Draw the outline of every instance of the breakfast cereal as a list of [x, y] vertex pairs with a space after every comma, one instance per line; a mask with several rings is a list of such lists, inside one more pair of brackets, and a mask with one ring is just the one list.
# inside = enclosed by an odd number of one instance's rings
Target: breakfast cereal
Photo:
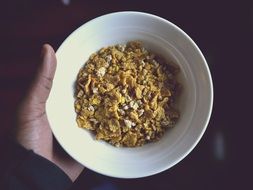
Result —
[[97, 140], [103, 140], [117, 147], [121, 146], [132, 147], [140, 146], [146, 143], [159, 140], [167, 129], [174, 126], [179, 117], [179, 113], [175, 107], [175, 100], [179, 95], [181, 85], [176, 81], [176, 76], [179, 71], [177, 66], [170, 64], [160, 57], [150, 52], [138, 41], [132, 41], [124, 45], [118, 45], [106, 47], [91, 55], [89, 59], [84, 66], [79, 72], [76, 83], [75, 104], [75, 110], [77, 114], [77, 123], [79, 127], [93, 131]]

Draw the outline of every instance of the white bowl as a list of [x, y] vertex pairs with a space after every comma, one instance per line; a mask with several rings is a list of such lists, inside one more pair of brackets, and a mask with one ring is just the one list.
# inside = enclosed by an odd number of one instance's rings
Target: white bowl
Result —
[[[190, 37], [174, 24], [160, 17], [145, 13], [137, 12], [118, 12], [99, 17], [83, 25], [76, 30], [65, 40], [56, 53], [58, 64], [53, 86], [47, 105], [47, 112], [50, 124], [54, 135], [66, 152], [79, 162], [89, 169], [108, 176], [123, 178], [137, 178], [152, 175], [163, 171], [171, 167], [183, 159], [196, 145], [202, 136], [207, 126], [211, 114], [213, 99], [213, 90], [211, 76], [206, 61], [200, 50]], [[159, 142], [152, 143], [136, 148], [116, 148], [102, 141], [95, 140], [92, 134], [86, 130], [77, 127], [76, 118], [76, 114], [74, 110], [74, 84], [79, 70], [91, 54], [103, 47], [110, 45], [121, 43], [137, 39], [142, 41], [147, 48], [162, 55], [168, 59], [172, 59], [178, 64], [181, 69], [179, 79], [183, 86], [182, 94], [179, 100], [178, 105], [181, 115], [180, 119], [175, 127], [166, 132]]]

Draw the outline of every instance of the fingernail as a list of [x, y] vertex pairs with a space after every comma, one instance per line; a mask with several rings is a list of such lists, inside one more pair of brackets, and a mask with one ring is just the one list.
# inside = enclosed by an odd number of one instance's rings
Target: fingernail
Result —
[[44, 44], [41, 49], [41, 54], [44, 54], [46, 50], [46, 44]]

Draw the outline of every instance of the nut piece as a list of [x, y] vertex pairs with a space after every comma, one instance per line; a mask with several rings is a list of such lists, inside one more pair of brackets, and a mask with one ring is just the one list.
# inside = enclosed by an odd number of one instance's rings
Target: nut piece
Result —
[[123, 108], [124, 110], [128, 110], [129, 108], [128, 104], [127, 106], [126, 104]]
[[121, 115], [125, 115], [125, 111], [122, 109], [118, 109], [118, 110]]
[[87, 109], [92, 112], [96, 111], [95, 110], [93, 106], [91, 104]]
[[138, 110], [139, 117], [140, 116], [142, 116], [144, 112], [144, 109], [142, 109]]
[[136, 103], [138, 102], [132, 101], [129, 103], [129, 106], [135, 110], [137, 110], [139, 107], [140, 106]]
[[97, 94], [98, 92], [98, 88], [93, 88], [92, 90], [94, 94]]
[[105, 58], [107, 62], [111, 62], [112, 58], [112, 55], [107, 55]]
[[96, 119], [92, 118], [88, 120], [92, 122], [95, 124], [99, 123]]
[[98, 69], [100, 70], [97, 71], [97, 76], [102, 77], [104, 76], [106, 72], [106, 68], [102, 67]]

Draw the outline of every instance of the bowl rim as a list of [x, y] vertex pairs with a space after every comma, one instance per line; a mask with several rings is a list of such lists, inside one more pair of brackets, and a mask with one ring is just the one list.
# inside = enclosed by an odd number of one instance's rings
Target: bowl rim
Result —
[[[184, 159], [196, 146], [199, 142], [205, 132], [211, 117], [213, 106], [214, 93], [213, 90], [213, 85], [211, 73], [206, 60], [200, 49], [188, 34], [186, 34], [183, 30], [173, 23], [159, 16], [149, 13], [145, 12], [133, 11], [120, 11], [118, 12], [114, 12], [102, 15], [92, 19], [79, 26], [79, 27], [69, 34], [67, 38], [63, 41], [59, 47], [56, 52], [56, 58], [57, 56], [57, 52], [61, 51], [62, 47], [63, 48], [62, 44], [63, 44], [82, 29], [106, 17], [116, 16], [121, 15], [140, 15], [149, 17], [153, 19], [156, 19], [160, 21], [170, 25], [178, 31], [182, 33], [185, 38], [190, 42], [195, 49], [199, 55], [204, 64], [205, 69], [206, 69], [208, 80], [210, 87], [210, 96], [208, 111], [203, 127], [197, 138], [187, 151], [183, 153], [182, 154], [178, 159], [171, 163], [165, 166], [164, 166], [162, 170], [153, 170], [153, 171], [143, 175], [137, 176], [133, 175], [130, 177], [131, 176], [118, 175], [116, 176], [107, 172], [94, 168], [84, 165], [86, 164], [79, 161], [79, 160], [75, 158], [75, 160], [76, 160], [87, 168], [98, 173], [111, 177], [118, 178], [123, 178], [127, 179], [136, 178], [141, 178], [150, 176], [163, 172], [172, 167]], [[61, 144], [61, 145], [66, 152], [68, 152], [65, 147]], [[56, 139], [59, 142], [56, 135], [54, 135]], [[54, 134], [54, 131], [51, 127], [53, 134]]]

